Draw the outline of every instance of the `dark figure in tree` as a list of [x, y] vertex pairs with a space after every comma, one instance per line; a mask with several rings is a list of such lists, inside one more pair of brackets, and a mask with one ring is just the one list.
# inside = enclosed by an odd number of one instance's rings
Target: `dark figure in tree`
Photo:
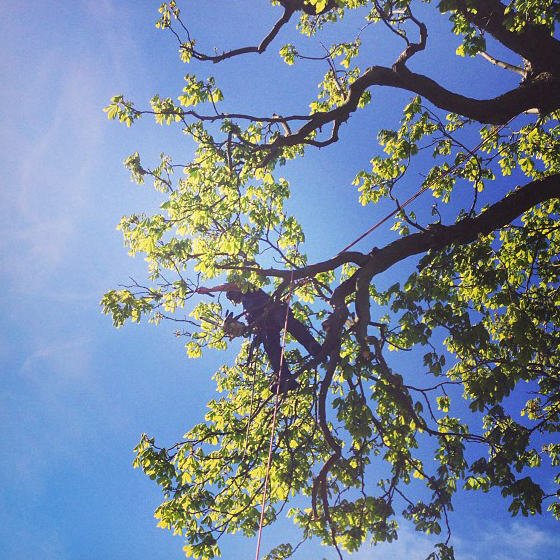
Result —
[[320, 353], [321, 346], [311, 334], [306, 326], [294, 317], [292, 311], [283, 304], [275, 304], [267, 293], [261, 289], [251, 290], [244, 293], [236, 283], [226, 283], [211, 288], [201, 287], [197, 289], [197, 293], [208, 294], [215, 292], [226, 292], [226, 297], [235, 304], [242, 303], [249, 324], [255, 328], [258, 343], [262, 342], [270, 363], [277, 379], [280, 372], [280, 392], [286, 392], [296, 389], [298, 385], [296, 379], [291, 374], [285, 360], [281, 362], [282, 349], [281, 344], [281, 332], [284, 327], [287, 313], [287, 331], [314, 357]]

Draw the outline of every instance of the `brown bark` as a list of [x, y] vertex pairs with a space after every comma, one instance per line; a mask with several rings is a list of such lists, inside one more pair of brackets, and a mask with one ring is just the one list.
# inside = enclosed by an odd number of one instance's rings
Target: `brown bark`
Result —
[[548, 72], [560, 74], [560, 42], [551, 36], [550, 32], [546, 27], [530, 24], [525, 26], [521, 33], [510, 31], [503, 25], [506, 18], [505, 7], [499, 0], [470, 0], [467, 4], [466, 0], [458, 0], [458, 11], [470, 22], [485, 32], [491, 35], [506, 47], [529, 61], [537, 73]]
[[[511, 118], [531, 109], [536, 108], [545, 114], [560, 107], [560, 79], [549, 73], [543, 73], [531, 82], [522, 84], [518, 87], [495, 98], [486, 100], [478, 100], [449, 91], [430, 78], [423, 75], [414, 73], [402, 66], [397, 70], [379, 66], [375, 66], [370, 68], [351, 85], [349, 94], [344, 104], [329, 111], [311, 115], [308, 122], [291, 135], [277, 138], [274, 143], [266, 147], [273, 150], [286, 146], [292, 146], [303, 143], [320, 146], [326, 145], [338, 140], [338, 128], [357, 108], [362, 94], [372, 86], [387, 86], [405, 90], [419, 94], [440, 109], [456, 113], [481, 123], [498, 125], [507, 123]], [[322, 142], [305, 140], [313, 131], [333, 122], [333, 132], [330, 139]]]

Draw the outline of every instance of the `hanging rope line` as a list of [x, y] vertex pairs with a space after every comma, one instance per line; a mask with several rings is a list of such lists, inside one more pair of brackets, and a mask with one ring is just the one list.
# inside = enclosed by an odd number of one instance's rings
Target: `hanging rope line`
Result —
[[397, 208], [382, 219], [359, 237], [338, 253], [339, 254], [343, 253], [355, 245], [412, 202], [427, 190], [444, 178], [457, 168], [460, 165], [466, 163], [471, 160], [484, 145], [504, 128], [510, 124], [517, 116], [517, 114], [504, 124], [494, 129], [488, 137], [480, 141], [478, 145], [468, 152], [469, 156], [466, 160], [456, 163], [451, 167], [440, 175], [431, 181]]
[[292, 269], [290, 279], [290, 287], [286, 304], [286, 313], [282, 341], [282, 345], [276, 390], [275, 402], [269, 446], [267, 465], [261, 509], [256, 553], [255, 560], [259, 560], [261, 541], [264, 519], [264, 515], [266, 504], [268, 487], [272, 458], [272, 452], [276, 426], [277, 414], [279, 406], [279, 400], [281, 380], [281, 373], [284, 360], [286, 336], [289, 314], [289, 307], [291, 300], [293, 288], [293, 278], [294, 272]]
[[254, 351], [257, 345], [257, 338], [253, 337], [249, 349], [247, 363], [248, 369], [252, 368], [251, 396], [249, 414], [245, 436], [244, 448], [243, 453], [243, 459], [245, 458], [247, 450], [248, 437], [253, 415], [253, 408], [255, 388], [256, 372], [256, 361], [253, 361], [253, 357]]

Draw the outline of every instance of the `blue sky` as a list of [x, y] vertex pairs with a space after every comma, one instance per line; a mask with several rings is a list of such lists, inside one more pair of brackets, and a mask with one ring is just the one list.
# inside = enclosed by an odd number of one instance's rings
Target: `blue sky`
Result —
[[[10, 560], [181, 559], [183, 540], [157, 528], [152, 512], [160, 500], [159, 490], [140, 472], [132, 469], [133, 449], [143, 431], [167, 442], [175, 441], [204, 415], [205, 403], [215, 395], [211, 377], [222, 356], [215, 354], [199, 361], [188, 361], [181, 341], [172, 337], [173, 326], [130, 325], [116, 331], [97, 305], [103, 293], [132, 277], [143, 277], [143, 260], [128, 258], [116, 225], [123, 214], [155, 210], [160, 194], [131, 184], [121, 162], [136, 149], [151, 159], [167, 150], [186, 162], [193, 147], [183, 143], [183, 134], [145, 120], [130, 129], [108, 121], [102, 110], [112, 95], [122, 93], [144, 106], [153, 94], [178, 96], [186, 70], [178, 60], [172, 37], [155, 29], [158, 2], [105, 0], [31, 0], [0, 4], [0, 170], [1, 333], [0, 340], [0, 557]], [[310, 260], [319, 260], [340, 249], [384, 213], [382, 209], [360, 209], [350, 181], [375, 151], [375, 130], [391, 123], [409, 96], [400, 94], [382, 95], [361, 123], [347, 125], [340, 146], [310, 153], [310, 157], [289, 167], [285, 174], [293, 185], [292, 210], [305, 222]], [[551, 557], [560, 544], [556, 526], [550, 518], [511, 519], [496, 496], [469, 495], [461, 500], [453, 517], [458, 558], [464, 560], [521, 558], [527, 560]], [[244, 76], [234, 64], [193, 70], [217, 75], [226, 96], [257, 112], [304, 110], [317, 89], [302, 78], [321, 69], [303, 65], [279, 76], [277, 68], [263, 74], [260, 63], [275, 60], [280, 41], [263, 58], [249, 57], [243, 61]], [[250, 12], [261, 3], [253, 2], [207, 2], [208, 13], [194, 7], [189, 21], [210, 48], [223, 36], [230, 46], [254, 43], [277, 17], [275, 11]], [[415, 558], [430, 551], [430, 539], [405, 528], [395, 545], [363, 549], [353, 557], [359, 560]], [[481, 61], [468, 61], [457, 71], [454, 59], [440, 59], [437, 64], [449, 87], [460, 85], [472, 69], [482, 69]], [[471, 85], [472, 92], [504, 89], [511, 77], [492, 67]], [[225, 559], [252, 557], [256, 542], [232, 538], [222, 552]], [[390, 63], [396, 51], [380, 39], [371, 48], [380, 63]], [[427, 57], [415, 68], [426, 71], [434, 61]], [[328, 551], [312, 549], [308, 557], [329, 556]], [[387, 231], [365, 245], [384, 243]], [[234, 36], [226, 33], [229, 25], [240, 30]], [[244, 29], [249, 16], [256, 29]]]

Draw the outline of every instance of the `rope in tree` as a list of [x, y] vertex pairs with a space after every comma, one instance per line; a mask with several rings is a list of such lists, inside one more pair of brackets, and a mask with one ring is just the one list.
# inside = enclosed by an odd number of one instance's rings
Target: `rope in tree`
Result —
[[292, 269], [290, 279], [290, 287], [286, 307], [286, 313], [282, 341], [282, 345], [276, 390], [275, 403], [272, 422], [272, 426], [270, 438], [269, 449], [263, 494], [257, 544], [255, 560], [259, 560], [261, 542], [264, 519], [264, 514], [265, 510], [272, 458], [272, 453], [276, 424], [277, 414], [279, 406], [279, 400], [281, 380], [281, 373], [284, 360], [286, 336], [289, 314], [289, 306], [291, 301], [293, 286], [293, 277], [294, 273]]
[[252, 419], [253, 411], [253, 406], [255, 389], [256, 369], [256, 362], [253, 361], [253, 356], [255, 348], [257, 345], [257, 338], [253, 337], [253, 339], [251, 342], [248, 354], [247, 363], [248, 370], [252, 366], [251, 398], [250, 403], [250, 407], [249, 414], [245, 436], [244, 448], [243, 453], [243, 459], [245, 458], [247, 450], [247, 446], [249, 433]]
[[506, 123], [494, 129], [488, 137], [480, 141], [478, 145], [468, 152], [469, 156], [466, 160], [456, 163], [451, 167], [439, 176], [435, 178], [417, 192], [397, 208], [382, 219], [337, 254], [340, 254], [345, 252], [367, 236], [396, 214], [430, 188], [457, 168], [458, 166], [471, 160], [480, 149], [492, 138], [504, 128], [510, 124], [516, 117], [515, 115]]

